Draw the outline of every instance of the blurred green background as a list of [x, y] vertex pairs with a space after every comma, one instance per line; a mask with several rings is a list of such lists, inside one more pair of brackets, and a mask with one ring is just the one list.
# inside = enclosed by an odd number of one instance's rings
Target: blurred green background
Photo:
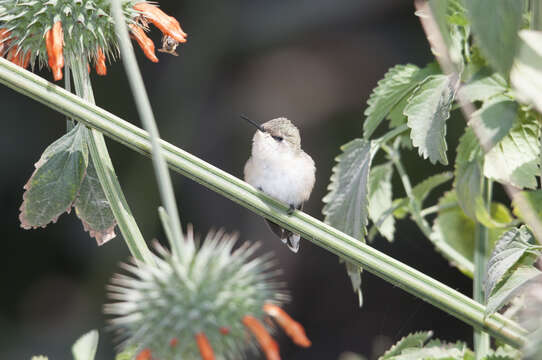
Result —
[[[321, 219], [322, 202], [339, 146], [361, 135], [364, 106], [372, 88], [391, 66], [410, 62], [422, 66], [432, 58], [411, 2], [390, 0], [234, 1], [160, 1], [161, 8], [178, 19], [189, 36], [186, 44], [179, 46], [179, 58], [159, 53], [160, 63], [152, 64], [137, 50], [139, 59], [162, 138], [241, 178], [250, 149], [253, 128], [238, 119], [241, 113], [261, 122], [285, 115], [300, 127], [303, 149], [314, 158], [317, 168], [317, 182], [311, 199], [304, 208], [310, 214]], [[19, 227], [18, 216], [24, 186], [44, 148], [66, 131], [63, 116], [5, 87], [0, 87], [3, 116], [0, 138], [0, 204], [3, 248], [0, 266], [0, 359], [29, 359], [32, 354], [46, 354], [52, 359], [71, 359], [70, 346], [79, 336], [93, 328], [101, 330], [98, 359], [113, 359], [114, 337], [104, 330], [105, 319], [102, 313], [106, 282], [130, 254], [120, 236], [101, 247], [85, 233], [74, 214], [65, 215], [45, 229], [26, 231]], [[463, 340], [471, 342], [472, 330], [460, 321], [366, 272], [363, 279], [365, 304], [360, 310], [343, 267], [336, 257], [304, 240], [296, 256], [274, 237], [260, 217], [176, 173], [173, 177], [183, 224], [193, 223], [197, 232], [204, 234], [211, 228], [225, 227], [229, 231], [240, 231], [242, 241], [262, 241], [262, 252], [274, 251], [294, 299], [285, 309], [305, 327], [313, 345], [309, 350], [295, 347], [283, 333], [278, 334], [283, 359], [336, 359], [344, 351], [355, 351], [373, 359], [410, 331], [433, 329], [437, 337], [450, 341]], [[146, 239], [164, 238], [157, 216], [158, 196], [151, 161], [109, 140], [110, 152], [126, 196]], [[398, 224], [396, 241], [392, 244], [378, 236], [373, 246], [469, 295], [471, 291], [470, 280], [448, 265], [411, 222], [404, 220]], [[129, 121], [140, 125], [121, 63], [109, 64], [107, 77], [92, 76], [97, 104]], [[405, 153], [405, 163], [414, 183], [442, 169], [418, 158], [415, 150]], [[452, 116], [448, 123], [449, 148], [454, 148], [457, 135], [466, 124], [461, 118]], [[395, 195], [403, 195], [398, 179], [393, 178]], [[150, 34], [159, 47], [161, 34], [155, 28]], [[40, 74], [51, 80], [50, 71], [42, 70]], [[261, 355], [249, 354], [250, 359], [260, 359]], [[450, 160], [456, 156], [449, 150]]]

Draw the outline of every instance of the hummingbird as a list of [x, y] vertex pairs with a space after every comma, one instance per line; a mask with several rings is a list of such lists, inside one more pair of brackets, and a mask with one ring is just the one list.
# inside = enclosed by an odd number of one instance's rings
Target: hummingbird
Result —
[[[266, 122], [260, 125], [244, 116], [240, 116], [258, 129], [253, 138], [251, 154], [244, 167], [244, 177], [245, 181], [263, 192], [289, 205], [288, 214], [292, 214], [296, 209], [301, 210], [304, 202], [308, 200], [315, 182], [315, 164], [311, 157], [301, 149], [301, 140], [299, 130], [291, 121], [284, 117], [280, 117]], [[265, 219], [272, 231], [296, 254], [299, 249], [300, 235], [291, 232], [270, 221]]]

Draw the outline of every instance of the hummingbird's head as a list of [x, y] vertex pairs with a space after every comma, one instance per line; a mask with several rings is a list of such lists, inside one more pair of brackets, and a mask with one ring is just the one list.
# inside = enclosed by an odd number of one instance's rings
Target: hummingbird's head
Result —
[[299, 131], [295, 125], [293, 125], [291, 121], [284, 117], [280, 117], [269, 121], [261, 125], [261, 130], [254, 136], [258, 136], [258, 133], [262, 133], [263, 129], [263, 136], [268, 140], [272, 140], [280, 147], [285, 145], [291, 148], [296, 149], [300, 149], [300, 145], [301, 141]]

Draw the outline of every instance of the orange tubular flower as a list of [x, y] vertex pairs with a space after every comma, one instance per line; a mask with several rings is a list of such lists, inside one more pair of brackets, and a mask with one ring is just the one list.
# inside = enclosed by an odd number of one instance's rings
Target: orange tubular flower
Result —
[[145, 348], [137, 355], [136, 360], [151, 360], [152, 358], [151, 352], [150, 349], [146, 348]]
[[264, 312], [266, 312], [269, 316], [273, 317], [286, 333], [290, 337], [294, 343], [302, 347], [311, 347], [311, 341], [307, 337], [304, 329], [302, 325], [290, 317], [284, 310], [279, 307], [275, 305], [269, 304], [265, 304], [263, 307]]
[[279, 348], [277, 343], [273, 339], [258, 319], [254, 317], [246, 314], [243, 318], [243, 324], [253, 333], [263, 350], [266, 356], [267, 360], [280, 360]]
[[15, 64], [22, 67], [26, 69], [28, 67], [30, 59], [30, 51], [25, 54], [24, 54], [20, 51], [18, 47], [14, 46], [8, 53], [7, 59], [14, 63]]
[[102, 49], [99, 46], [97, 51], [96, 66], [96, 70], [97, 74], [101, 76], [105, 76], [107, 74], [107, 70], [105, 62], [105, 56]]
[[0, 56], [4, 56], [4, 55], [8, 48], [10, 35], [11, 35], [11, 32], [5, 29], [0, 29]]
[[151, 4], [145, 2], [141, 2], [134, 5], [134, 10], [140, 12], [144, 18], [150, 21], [164, 34], [168, 35], [177, 41], [181, 43], [186, 42], [186, 38], [187, 34], [182, 30], [179, 23], [175, 18], [168, 15], [161, 10], [157, 7]]
[[46, 46], [48, 59], [48, 63], [53, 72], [53, 77], [55, 81], [61, 80], [63, 76], [62, 69], [64, 65], [63, 50], [63, 34], [62, 23], [59, 21], [57, 21], [50, 30], [46, 32], [45, 37]]
[[230, 333], [230, 329], [227, 327], [220, 327], [220, 329], [219, 330], [222, 335], [228, 335]]
[[175, 337], [173, 337], [170, 341], [169, 345], [171, 346], [169, 347], [173, 347], [172, 348], [177, 346], [178, 344], [178, 339]]
[[155, 47], [152, 41], [145, 33], [141, 28], [131, 23], [129, 26], [133, 36], [143, 51], [147, 58], [156, 63], [158, 59], [155, 54]]
[[214, 360], [215, 358], [213, 350], [205, 334], [203, 333], [199, 333], [195, 335], [196, 341], [201, 354], [202, 360]]

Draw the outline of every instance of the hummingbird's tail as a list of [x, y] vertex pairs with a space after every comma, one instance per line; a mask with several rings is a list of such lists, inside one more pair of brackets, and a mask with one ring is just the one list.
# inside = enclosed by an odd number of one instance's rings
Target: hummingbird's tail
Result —
[[287, 244], [288, 247], [292, 252], [297, 253], [299, 249], [300, 245], [300, 235], [293, 233], [266, 219], [265, 219], [271, 230], [280, 238], [283, 243]]

